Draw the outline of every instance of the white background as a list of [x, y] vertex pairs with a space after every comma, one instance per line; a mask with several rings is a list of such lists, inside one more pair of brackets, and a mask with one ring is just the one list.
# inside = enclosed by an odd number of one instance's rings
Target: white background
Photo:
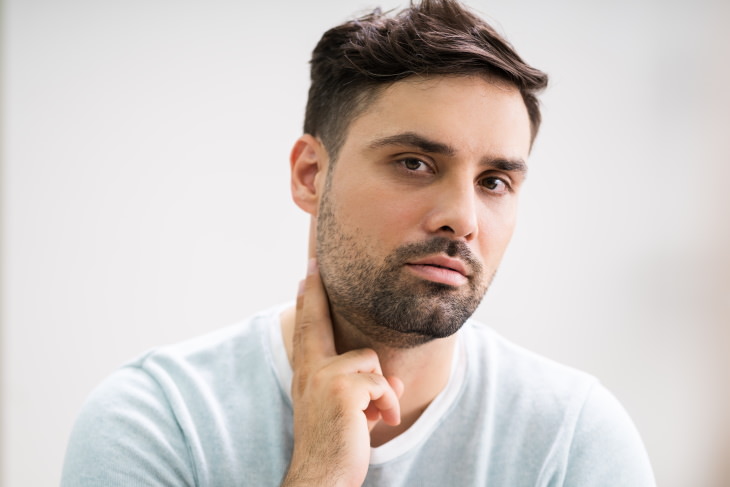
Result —
[[[189, 338], [236, 321], [263, 307], [292, 298], [304, 268], [307, 219], [289, 200], [288, 152], [300, 130], [308, 83], [307, 58], [323, 30], [376, 3], [369, 0], [286, 2], [131, 0], [5, 0], [3, 16], [2, 237], [2, 480], [5, 487], [57, 485], [66, 442], [73, 420], [90, 389], [119, 365], [152, 346]], [[521, 1], [470, 2], [497, 24], [527, 61], [551, 74], [551, 86], [543, 98], [545, 123], [534, 150], [517, 233], [494, 285], [477, 314], [509, 338], [550, 357], [596, 374], [623, 402], [643, 435], [661, 487], [730, 486], [730, 232], [729, 65], [728, 4], [713, 0]]]

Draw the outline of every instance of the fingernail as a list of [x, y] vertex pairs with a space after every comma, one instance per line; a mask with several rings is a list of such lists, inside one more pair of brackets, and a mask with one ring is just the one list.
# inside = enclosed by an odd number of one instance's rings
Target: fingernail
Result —
[[307, 274], [309, 275], [314, 274], [317, 270], [317, 262], [316, 258], [310, 258], [308, 262]]
[[298, 295], [300, 296], [304, 294], [305, 286], [305, 282], [304, 280], [300, 280], [298, 286]]

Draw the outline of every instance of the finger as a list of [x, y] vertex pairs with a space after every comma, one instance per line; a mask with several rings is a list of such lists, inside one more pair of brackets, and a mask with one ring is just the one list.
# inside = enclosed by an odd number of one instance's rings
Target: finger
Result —
[[362, 348], [348, 351], [338, 356], [338, 360], [336, 366], [341, 373], [359, 373], [383, 375], [378, 355], [373, 349], [367, 348]]
[[336, 355], [334, 340], [327, 296], [320, 278], [316, 260], [310, 258], [307, 276], [300, 288], [297, 298], [296, 314], [293, 341], [293, 360], [295, 364], [330, 357]]
[[[377, 374], [366, 374], [363, 373], [353, 376], [359, 383], [358, 387], [362, 387], [369, 394], [364, 398], [364, 402], [358, 405], [359, 409], [364, 412], [368, 420], [373, 421], [377, 420], [379, 415], [385, 423], [394, 426], [400, 424], [400, 405], [398, 397], [390, 382], [381, 375]], [[372, 423], [370, 427], [375, 426]]]
[[378, 409], [382, 418], [383, 422], [391, 426], [395, 426], [399, 425], [401, 420], [400, 415], [400, 405], [398, 397], [392, 389], [390, 389], [391, 393], [385, 394], [380, 398], [372, 402]]
[[[372, 430], [376, 423], [384, 418], [381, 412], [375, 404], [371, 401], [367, 408], [364, 412], [369, 423], [369, 429]], [[385, 377], [399, 400], [402, 396], [404, 391], [404, 384], [400, 379], [394, 376]], [[386, 423], [395, 426], [400, 423], [399, 413], [398, 411], [397, 417], [389, 417]]]
[[380, 412], [375, 405], [371, 402], [365, 410], [364, 412], [367, 420], [368, 420], [368, 424], [370, 431], [374, 427], [376, 423], [382, 419]]
[[403, 396], [404, 388], [404, 384], [402, 380], [395, 376], [386, 376], [386, 379], [396, 394], [399, 399]]

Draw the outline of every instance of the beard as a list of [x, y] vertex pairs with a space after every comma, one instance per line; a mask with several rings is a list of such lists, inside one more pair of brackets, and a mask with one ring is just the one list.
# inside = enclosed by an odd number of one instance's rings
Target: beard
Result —
[[[321, 277], [328, 295], [332, 311], [344, 319], [372, 341], [393, 348], [411, 348], [439, 338], [447, 337], [457, 332], [478, 307], [494, 275], [486, 276], [482, 265], [463, 241], [438, 236], [419, 242], [403, 244], [382, 260], [369, 255], [367, 242], [357, 235], [348, 233], [338, 220], [329, 196], [330, 192], [326, 190], [322, 200], [317, 223], [317, 254]], [[471, 271], [466, 284], [456, 287], [417, 278], [405, 269], [408, 262], [440, 253], [461, 259]]]

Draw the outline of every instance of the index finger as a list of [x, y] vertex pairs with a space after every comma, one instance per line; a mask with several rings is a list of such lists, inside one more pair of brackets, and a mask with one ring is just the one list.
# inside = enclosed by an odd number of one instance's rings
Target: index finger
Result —
[[292, 359], [295, 366], [313, 359], [316, 360], [336, 356], [328, 299], [320, 277], [316, 258], [309, 259], [307, 275], [305, 279], [301, 284], [297, 298], [296, 311], [292, 350]]

